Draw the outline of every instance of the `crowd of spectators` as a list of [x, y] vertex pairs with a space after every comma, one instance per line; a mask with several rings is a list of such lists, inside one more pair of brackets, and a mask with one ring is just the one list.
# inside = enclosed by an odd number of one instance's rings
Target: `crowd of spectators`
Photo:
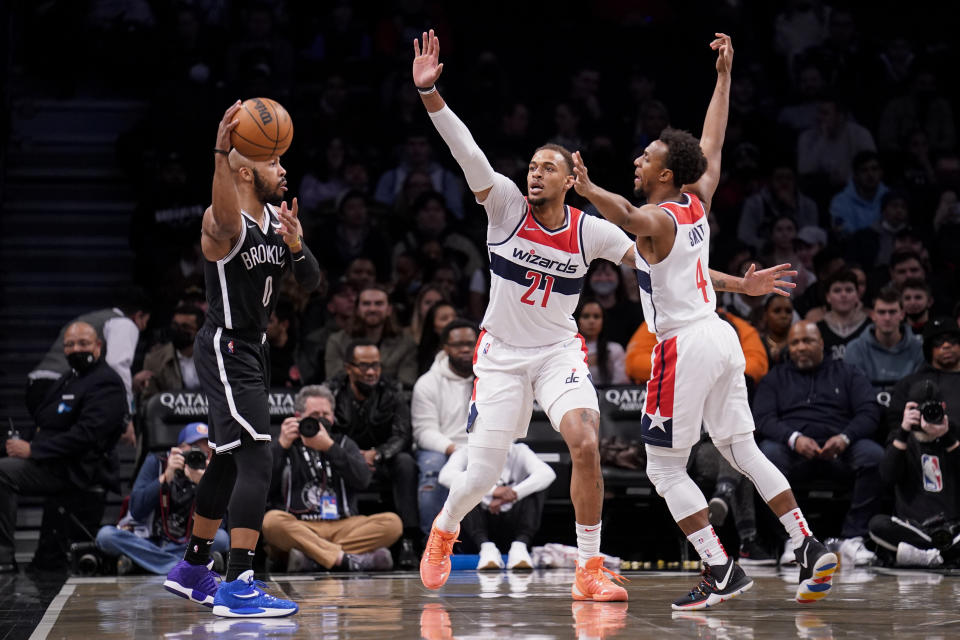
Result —
[[[446, 63], [467, 70], [443, 88], [499, 172], [523, 184], [529, 155], [541, 142], [556, 142], [582, 152], [596, 181], [625, 193], [631, 185], [633, 157], [667, 125], [696, 130], [713, 82], [703, 81], [709, 35], [723, 29], [737, 40], [738, 70], [734, 76], [721, 182], [711, 212], [711, 266], [735, 274], [788, 261], [799, 271], [791, 298], [722, 294], [717, 312], [736, 328], [747, 355], [747, 373], [762, 449], [793, 479], [830, 474], [852, 478], [853, 505], [839, 529], [857, 560], [867, 557], [868, 524], [893, 498], [892, 482], [905, 465], [884, 459], [884, 446], [904, 447], [911, 380], [933, 378], [946, 403], [950, 438], [960, 411], [960, 177], [955, 84], [947, 81], [960, 53], [948, 32], [920, 9], [891, 15], [876, 5], [808, 0], [707, 3], [691, 13], [671, 3], [599, 3], [588, 19], [550, 24], [553, 42], [575, 42], [604, 33], [585, 56], [538, 49], [525, 30], [535, 8], [498, 2], [473, 10], [420, 0], [375, 3], [367, 10], [344, 0], [319, 5], [291, 0], [91, 3], [86, 22], [105, 36], [87, 54], [119, 63], [113, 90], [148, 101], [149, 115], [120, 141], [118, 154], [140, 199], [131, 226], [136, 282], [148, 292], [152, 315], [123, 308], [96, 320], [146, 328], [124, 378], [134, 415], [151, 393], [196, 385], [190, 342], [204, 316], [199, 221], [209, 198], [210, 124], [236, 96], [269, 95], [292, 113], [297, 135], [284, 161], [308, 240], [325, 272], [321, 287], [308, 297], [290, 280], [268, 330], [274, 386], [328, 385], [336, 436], [310, 448], [339, 465], [346, 454], [362, 455], [366, 467], [338, 471], [364, 487], [371, 477], [401, 520], [372, 547], [328, 546], [312, 560], [330, 567], [400, 539], [407, 565], [429, 516], [422, 506], [443, 504], [440, 470], [464, 439], [452, 427], [456, 394], [468, 394], [472, 375], [465, 362], [488, 299], [483, 216], [430, 125], [408, 76], [413, 38], [432, 26], [444, 40]], [[587, 345], [592, 376], [597, 384], [645, 383], [654, 339], [647, 331], [632, 274], [601, 260], [587, 274], [577, 320]], [[644, 43], [643, 52], [662, 52], [665, 66], [623, 53], [624, 42]], [[728, 508], [738, 484], [720, 471], [716, 494]], [[740, 515], [742, 537], [752, 542], [756, 523]], [[940, 487], [956, 478], [944, 456]], [[50, 76], [59, 91], [70, 92], [75, 81]], [[274, 453], [291, 459], [289, 434]], [[294, 534], [282, 534], [278, 550], [288, 552]], [[133, 71], [131, 60], [154, 61]], [[569, 203], [587, 207], [571, 190]], [[477, 543], [489, 543], [478, 524]]]

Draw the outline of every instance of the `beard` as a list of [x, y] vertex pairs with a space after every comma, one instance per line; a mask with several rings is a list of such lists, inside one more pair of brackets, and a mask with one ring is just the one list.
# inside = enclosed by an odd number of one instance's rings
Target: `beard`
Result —
[[253, 168], [254, 185], [255, 193], [258, 200], [262, 202], [277, 206], [282, 202], [282, 192], [280, 189], [281, 181], [271, 188], [261, 177], [257, 170]]
[[924, 309], [918, 312], [905, 312], [905, 316], [912, 322], [916, 322], [922, 319], [923, 316], [927, 313], [927, 309]]
[[460, 376], [465, 377], [472, 375], [473, 370], [472, 357], [467, 359], [458, 359], [450, 358], [449, 363], [452, 370]]
[[528, 201], [531, 206], [538, 207], [544, 205], [548, 200], [544, 197], [540, 197], [536, 198], [528, 197]]

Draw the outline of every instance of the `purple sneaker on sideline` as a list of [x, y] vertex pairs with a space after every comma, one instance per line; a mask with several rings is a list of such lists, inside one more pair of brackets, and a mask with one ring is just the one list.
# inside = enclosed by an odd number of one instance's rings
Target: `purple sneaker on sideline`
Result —
[[164, 588], [175, 595], [212, 608], [215, 596], [219, 588], [221, 580], [220, 576], [212, 570], [213, 559], [206, 565], [193, 565], [182, 559], [168, 574], [163, 584]]

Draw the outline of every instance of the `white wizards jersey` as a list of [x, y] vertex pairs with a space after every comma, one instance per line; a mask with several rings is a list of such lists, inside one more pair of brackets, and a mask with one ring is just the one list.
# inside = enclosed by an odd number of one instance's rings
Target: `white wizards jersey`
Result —
[[573, 316], [588, 266], [594, 259], [604, 258], [618, 265], [631, 246], [631, 240], [615, 225], [565, 205], [565, 221], [558, 229], [548, 229], [537, 221], [528, 202], [514, 183], [498, 173], [492, 188], [483, 203], [488, 215], [487, 239], [491, 276], [490, 299], [481, 327], [509, 345], [522, 347], [545, 346], [568, 340], [579, 333]]
[[683, 193], [680, 202], [662, 202], [657, 205], [668, 213], [676, 224], [676, 237], [670, 253], [657, 264], [650, 265], [638, 252], [637, 263], [637, 277], [644, 314], [649, 330], [661, 339], [671, 336], [680, 329], [702, 319], [715, 315], [716, 297], [709, 274], [709, 252], [710, 230], [703, 204], [697, 196], [691, 193]]

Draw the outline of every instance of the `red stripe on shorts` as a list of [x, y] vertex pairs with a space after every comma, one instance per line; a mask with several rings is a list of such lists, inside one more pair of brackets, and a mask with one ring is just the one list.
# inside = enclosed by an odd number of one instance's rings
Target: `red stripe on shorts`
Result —
[[584, 337], [579, 333], [575, 335], [578, 337], [581, 343], [581, 349], [584, 355], [584, 361], [589, 367], [588, 350]]
[[654, 414], [659, 407], [659, 415], [665, 417], [673, 417], [674, 397], [674, 390], [677, 354], [676, 337], [673, 337], [658, 344], [655, 348], [655, 356], [651, 378], [647, 384], [646, 413]]

